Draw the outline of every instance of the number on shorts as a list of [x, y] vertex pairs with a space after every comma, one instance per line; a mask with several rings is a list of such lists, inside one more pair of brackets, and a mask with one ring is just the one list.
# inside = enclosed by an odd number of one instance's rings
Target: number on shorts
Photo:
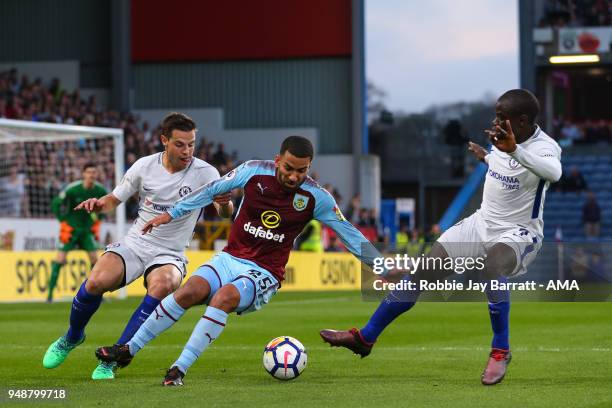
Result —
[[260, 280], [258, 279], [263, 275], [262, 272], [251, 270], [253, 271], [249, 271], [249, 275], [258, 280], [259, 280], [259, 286], [260, 290], [264, 291], [273, 285], [273, 281], [269, 277], [265, 276]]
[[525, 228], [519, 228], [519, 231], [514, 233], [513, 235], [521, 237], [522, 236], [530, 235], [529, 234], [529, 230], [528, 230]]

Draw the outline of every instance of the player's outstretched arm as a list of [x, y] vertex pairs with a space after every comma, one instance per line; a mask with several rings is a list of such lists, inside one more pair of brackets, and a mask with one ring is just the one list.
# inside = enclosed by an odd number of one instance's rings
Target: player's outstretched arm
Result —
[[118, 206], [122, 202], [112, 194], [108, 194], [100, 198], [91, 198], [82, 202], [75, 207], [74, 210], [79, 210], [83, 209], [89, 213], [94, 212], [108, 212], [112, 210]]
[[246, 162], [219, 179], [210, 182], [177, 202], [175, 206], [168, 211], [172, 218], [178, 218], [194, 210], [202, 208], [214, 202], [215, 197], [230, 193], [234, 188], [242, 188], [253, 174], [255, 174], [257, 167], [255, 162]]
[[489, 153], [486, 149], [479, 145], [470, 141], [468, 143], [468, 150], [473, 154], [476, 159], [482, 162], [487, 163], [487, 157]]
[[[383, 257], [380, 253], [368, 239], [354, 226], [350, 222], [346, 220], [332, 196], [327, 192], [323, 190], [321, 194], [318, 194], [317, 201], [315, 207], [314, 218], [320, 221], [332, 229], [337, 234], [341, 241], [348, 250], [350, 252], [362, 262], [368, 266], [373, 267], [375, 258]], [[381, 275], [386, 276], [390, 271], [386, 271]]]
[[164, 212], [164, 213], [157, 216], [145, 224], [142, 229], [142, 234], [144, 235], [150, 232], [151, 232], [154, 227], [158, 227], [161, 225], [169, 223], [173, 218], [168, 212]]

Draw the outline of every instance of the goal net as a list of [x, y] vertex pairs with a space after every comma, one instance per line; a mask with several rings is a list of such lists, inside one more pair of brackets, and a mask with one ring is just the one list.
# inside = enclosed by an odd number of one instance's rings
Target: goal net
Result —
[[[98, 170], [98, 180], [109, 192], [119, 182], [124, 173], [123, 142], [123, 129], [78, 126], [0, 119], [0, 239], [0, 249], [17, 250], [55, 249], [59, 230], [51, 208], [52, 199], [70, 183], [82, 179], [83, 166], [87, 163], [94, 163]], [[117, 240], [125, 229], [125, 205], [122, 204], [102, 222], [100, 237], [101, 244]]]

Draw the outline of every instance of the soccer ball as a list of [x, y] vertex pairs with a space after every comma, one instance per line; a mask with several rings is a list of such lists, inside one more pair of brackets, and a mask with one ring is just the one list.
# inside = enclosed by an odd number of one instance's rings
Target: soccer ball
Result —
[[294, 338], [287, 336], [281, 336], [272, 340], [266, 345], [263, 355], [263, 365], [267, 372], [275, 378], [282, 380], [290, 380], [299, 376], [306, 366], [307, 362], [307, 354], [305, 349], [301, 342]]

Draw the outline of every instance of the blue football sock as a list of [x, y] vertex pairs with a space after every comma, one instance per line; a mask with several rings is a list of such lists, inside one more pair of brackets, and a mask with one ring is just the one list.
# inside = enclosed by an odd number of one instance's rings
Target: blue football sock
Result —
[[[418, 290], [412, 291], [405, 291], [397, 290], [389, 293], [381, 303], [368, 322], [360, 331], [364, 340], [370, 343], [374, 343], [379, 336], [388, 325], [398, 316], [412, 308], [416, 302], [420, 293]], [[404, 277], [402, 281], [408, 281], [409, 277]]]
[[203, 316], [196, 325], [189, 340], [185, 346], [181, 354], [173, 366], [178, 367], [181, 372], [186, 373], [200, 355], [215, 339], [219, 337], [226, 325], [228, 314], [222, 310], [209, 306]]
[[175, 300], [173, 294], [169, 294], [159, 303], [157, 307], [153, 309], [153, 312], [138, 329], [127, 343], [131, 354], [134, 355], [148, 343], [164, 331], [170, 327], [184, 315], [185, 311]]
[[121, 336], [117, 342], [117, 344], [126, 344], [133, 336], [140, 327], [152, 313], [161, 301], [147, 294], [143, 299], [140, 305], [136, 309], [127, 324]]
[[70, 326], [65, 336], [67, 341], [74, 344], [80, 341], [84, 335], [84, 330], [90, 319], [98, 308], [102, 300], [102, 295], [93, 295], [87, 292], [85, 286], [87, 281], [85, 280], [82, 284], [73, 300], [70, 317]]
[[[509, 349], [509, 321], [510, 299], [510, 295], [508, 290], [499, 290], [495, 291], [487, 290], [488, 306], [492, 330], [493, 331], [492, 348], [495, 348], [507, 350]], [[499, 282], [505, 282], [506, 278], [499, 278]]]

